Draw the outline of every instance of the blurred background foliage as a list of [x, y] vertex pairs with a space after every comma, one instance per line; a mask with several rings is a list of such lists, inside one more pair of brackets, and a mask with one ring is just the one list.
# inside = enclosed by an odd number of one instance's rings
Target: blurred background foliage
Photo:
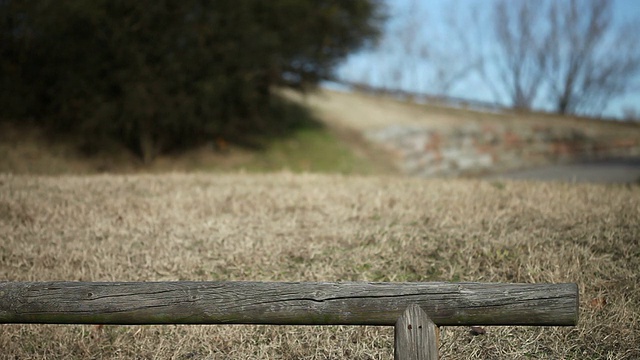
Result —
[[188, 148], [215, 139], [241, 143], [255, 134], [284, 131], [296, 124], [281, 117], [292, 105], [274, 95], [275, 87], [288, 87], [304, 92], [332, 75], [335, 65], [350, 53], [374, 43], [379, 36], [385, 17], [382, 4], [375, 0], [318, 0], [308, 1], [286, 0], [219, 0], [215, 1], [193, 0], [46, 0], [28, 1], [0, 0], [0, 118], [18, 123], [28, 121], [46, 127], [52, 134], [69, 134], [80, 138], [86, 151], [91, 152], [115, 143], [125, 145], [147, 163], [160, 153]]

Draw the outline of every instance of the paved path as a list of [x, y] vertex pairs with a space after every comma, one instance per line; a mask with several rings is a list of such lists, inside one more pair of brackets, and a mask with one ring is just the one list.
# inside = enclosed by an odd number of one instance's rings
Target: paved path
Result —
[[555, 181], [583, 182], [606, 183], [640, 183], [640, 158], [633, 158], [629, 159], [612, 159], [596, 161], [587, 161], [574, 164], [554, 165], [531, 169], [522, 170], [500, 174], [487, 176], [488, 179], [509, 179], [532, 180]]

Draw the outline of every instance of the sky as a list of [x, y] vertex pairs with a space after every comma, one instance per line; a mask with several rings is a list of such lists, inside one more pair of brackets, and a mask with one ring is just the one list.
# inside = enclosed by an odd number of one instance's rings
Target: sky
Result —
[[[455, 47], [457, 42], [447, 29], [448, 19], [452, 17], [475, 35], [480, 34], [477, 29], [468, 25], [470, 18], [464, 18], [465, 11], [475, 7], [490, 8], [496, 0], [385, 0], [390, 17], [386, 27], [390, 29], [401, 22], [405, 22], [409, 13], [414, 14], [418, 31], [431, 39], [426, 50], [446, 60], [442, 64], [451, 64], [444, 67], [436, 68], [423, 62], [414, 66], [397, 58], [398, 51], [392, 49], [393, 45], [381, 51], [366, 51], [351, 55], [337, 70], [338, 77], [378, 85], [391, 83], [391, 78], [401, 80], [393, 82], [404, 90], [426, 93], [438, 93], [443, 89], [429, 85], [436, 83], [438, 71], [448, 74], [453, 74], [457, 71], [455, 58], [449, 58], [448, 49]], [[496, 95], [478, 76], [470, 76], [448, 89], [449, 96], [492, 102], [504, 102], [504, 98]], [[640, 23], [640, 0], [611, 0], [613, 4], [613, 21], [615, 25], [629, 22]], [[636, 76], [639, 84], [635, 93], [628, 94], [610, 102], [602, 114], [606, 117], [623, 117], [623, 109], [633, 108], [640, 115], [640, 76]], [[461, 9], [453, 15], [447, 11], [454, 2], [454, 9]], [[545, 109], [545, 100], [541, 99], [538, 107]], [[585, 3], [589, 0], [578, 0], [578, 3]], [[638, 34], [638, 44], [640, 48], [640, 34]], [[493, 29], [480, 29], [487, 32]], [[539, 0], [525, 0], [535, 2]]]

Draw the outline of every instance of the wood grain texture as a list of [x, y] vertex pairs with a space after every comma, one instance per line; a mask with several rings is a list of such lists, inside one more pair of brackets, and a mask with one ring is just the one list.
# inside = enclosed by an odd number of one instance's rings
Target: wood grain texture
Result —
[[395, 325], [394, 356], [394, 360], [438, 360], [438, 331], [436, 326], [430, 319], [426, 313], [416, 304], [411, 304], [397, 321]]
[[436, 325], [576, 325], [578, 317], [578, 290], [575, 284], [438, 283], [353, 283], [305, 282], [293, 283], [277, 282], [80, 282], [1, 282], [0, 287], [0, 323], [117, 324], [268, 324], [311, 325], [395, 325], [396, 321], [411, 304], [418, 304]]

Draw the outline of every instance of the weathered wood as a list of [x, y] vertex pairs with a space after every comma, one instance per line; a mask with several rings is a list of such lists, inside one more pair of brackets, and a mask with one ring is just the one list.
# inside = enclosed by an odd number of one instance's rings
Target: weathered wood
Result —
[[394, 360], [438, 360], [438, 330], [436, 326], [422, 309], [417, 304], [411, 304], [397, 321], [395, 327]]
[[578, 292], [576, 284], [426, 283], [328, 283], [228, 282], [114, 282], [1, 282], [0, 287], [0, 323], [117, 324], [224, 324], [355, 325], [384, 325], [393, 326], [408, 306], [415, 303], [421, 307], [437, 325], [576, 325], [578, 316]]

